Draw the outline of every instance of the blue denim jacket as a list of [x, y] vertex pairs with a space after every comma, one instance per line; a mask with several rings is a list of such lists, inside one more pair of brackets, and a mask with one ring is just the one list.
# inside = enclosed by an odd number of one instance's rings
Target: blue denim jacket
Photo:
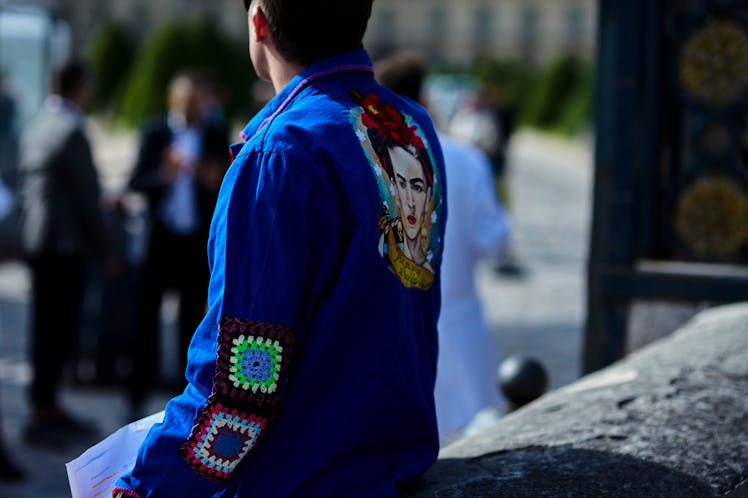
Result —
[[440, 305], [439, 274], [446, 209], [443, 159], [437, 138], [426, 111], [376, 83], [368, 55], [362, 48], [321, 61], [296, 76], [243, 130], [244, 143], [234, 147], [235, 158], [224, 179], [212, 224], [208, 248], [211, 274], [208, 312], [192, 339], [187, 370], [188, 388], [168, 403], [164, 422], [153, 428], [140, 449], [135, 468], [117, 481], [120, 489], [133, 496], [229, 496], [264, 497], [397, 496], [396, 484], [427, 470], [439, 453], [433, 395], [437, 350], [436, 324]]

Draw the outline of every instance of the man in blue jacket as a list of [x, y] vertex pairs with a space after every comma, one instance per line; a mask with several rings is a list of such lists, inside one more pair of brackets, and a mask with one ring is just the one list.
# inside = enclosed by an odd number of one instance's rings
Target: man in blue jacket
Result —
[[432, 123], [423, 108], [376, 83], [370, 60], [361, 43], [371, 11], [372, 0], [330, 0], [323, 2], [288, 0], [247, 0], [251, 58], [258, 76], [272, 82], [277, 94], [243, 130], [244, 144], [232, 148], [235, 158], [224, 179], [213, 220], [208, 249], [211, 274], [208, 311], [190, 344], [186, 390], [168, 403], [163, 424], [155, 425], [141, 447], [134, 469], [120, 477], [113, 496], [395, 497], [401, 484], [426, 470], [435, 460], [439, 447], [433, 397], [437, 350], [436, 324], [440, 305], [440, 268], [446, 209], [443, 159]]

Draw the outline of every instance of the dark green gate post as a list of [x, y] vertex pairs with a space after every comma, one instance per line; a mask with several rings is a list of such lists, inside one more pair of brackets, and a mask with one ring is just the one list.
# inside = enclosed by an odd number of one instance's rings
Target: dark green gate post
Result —
[[629, 306], [632, 300], [674, 300], [714, 304], [748, 300], [748, 4], [740, 0], [600, 0], [599, 9], [596, 102], [596, 141], [593, 210], [588, 271], [587, 317], [583, 359], [583, 372], [598, 370], [624, 356]]

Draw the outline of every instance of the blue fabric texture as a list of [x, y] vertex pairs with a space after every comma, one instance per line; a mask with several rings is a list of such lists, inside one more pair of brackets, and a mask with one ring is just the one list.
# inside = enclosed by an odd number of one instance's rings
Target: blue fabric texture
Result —
[[161, 496], [272, 497], [397, 496], [397, 484], [423, 472], [435, 461], [439, 447], [433, 397], [437, 352], [436, 324], [440, 308], [439, 277], [446, 210], [443, 158], [429, 115], [420, 106], [376, 84], [367, 53], [362, 49], [337, 55], [308, 67], [277, 94], [243, 130], [244, 144], [232, 148], [236, 156], [224, 179], [212, 223], [208, 250], [211, 275], [207, 313], [190, 345], [186, 390], [168, 403], [164, 423], [154, 426], [141, 447], [135, 468], [120, 478], [118, 485], [142, 497]]

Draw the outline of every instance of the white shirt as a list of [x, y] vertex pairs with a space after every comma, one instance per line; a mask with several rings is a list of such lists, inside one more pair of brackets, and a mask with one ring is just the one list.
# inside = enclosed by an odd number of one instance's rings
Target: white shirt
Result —
[[197, 128], [186, 124], [179, 116], [172, 114], [169, 118], [169, 125], [173, 134], [172, 147], [176, 148], [182, 160], [179, 172], [167, 191], [159, 209], [161, 219], [172, 231], [182, 234], [194, 233], [198, 226], [195, 184], [194, 180], [195, 168], [200, 152], [200, 134]]
[[474, 270], [476, 263], [482, 259], [498, 260], [505, 250], [507, 245], [510, 229], [509, 219], [497, 197], [489, 161], [486, 155], [477, 147], [441, 134], [439, 138], [444, 156], [447, 180], [447, 191], [448, 219], [445, 230], [445, 239], [442, 269], [442, 299], [448, 303], [476, 296]]
[[496, 374], [499, 361], [498, 347], [484, 319], [475, 282], [475, 266], [482, 259], [498, 260], [506, 248], [510, 230], [509, 220], [496, 195], [488, 157], [476, 146], [460, 142], [444, 135], [439, 135], [446, 167], [448, 218], [446, 223], [443, 259], [441, 269], [442, 306], [438, 324], [439, 348], [435, 394], [437, 418], [440, 434], [444, 437], [465, 427], [481, 409], [492, 407], [501, 408], [502, 399], [496, 384]]

